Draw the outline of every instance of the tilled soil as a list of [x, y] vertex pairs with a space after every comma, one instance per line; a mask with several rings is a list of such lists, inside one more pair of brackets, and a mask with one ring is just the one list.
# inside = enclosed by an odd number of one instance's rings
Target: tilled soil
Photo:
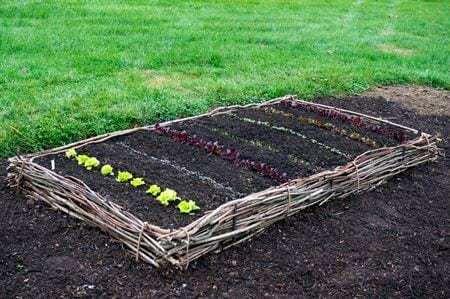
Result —
[[[174, 228], [186, 225], [205, 213], [228, 201], [280, 184], [279, 181], [238, 165], [235, 161], [228, 161], [214, 154], [209, 154], [204, 150], [188, 144], [178, 142], [169, 136], [160, 135], [151, 130], [144, 130], [113, 138], [102, 143], [91, 144], [76, 150], [80, 153], [98, 158], [102, 165], [111, 164], [117, 171], [129, 170], [136, 177], [143, 177], [147, 185], [135, 188], [128, 184], [118, 183], [113, 176], [103, 177], [98, 170], [88, 170], [78, 165], [74, 159], [67, 159], [63, 153], [36, 159], [36, 162], [49, 168], [53, 159], [55, 163], [55, 171], [64, 176], [73, 176], [83, 181], [93, 190], [104, 196], [108, 200], [119, 204], [127, 210], [145, 221], [167, 228]], [[286, 174], [289, 179], [307, 176], [348, 163], [353, 158], [369, 149], [367, 145], [333, 133], [328, 130], [311, 124], [301, 123], [294, 114], [283, 115], [276, 112], [271, 107], [261, 108], [242, 109], [232, 113], [204, 117], [171, 125], [170, 127], [178, 131], [185, 131], [191, 136], [197, 136], [205, 140], [218, 143], [226, 148], [239, 150], [240, 158], [265, 163]], [[150, 184], [156, 184], [164, 188], [174, 189], [182, 199], [194, 199], [202, 210], [194, 215], [184, 215], [179, 213], [175, 203], [167, 207], [161, 206], [154, 198], [144, 192]], [[303, 115], [296, 110], [296, 115]]]
[[[450, 221], [449, 217], [450, 205], [449, 149], [448, 142], [450, 117], [441, 115], [420, 115], [401, 103], [374, 96], [355, 96], [341, 100], [333, 98], [320, 99], [316, 101], [382, 116], [397, 122], [443, 136], [445, 140], [442, 146], [448, 156], [435, 162], [405, 172], [372, 192], [313, 208], [275, 224], [259, 237], [216, 255], [210, 254], [191, 264], [189, 270], [183, 272], [153, 269], [147, 264], [137, 263], [120, 245], [101, 232], [63, 214], [53, 211], [43, 204], [25, 200], [4, 186], [5, 160], [1, 164], [0, 199], [0, 297], [59, 297], [66, 296], [171, 297], [175, 296], [188, 297], [254, 297], [345, 296], [450, 297]], [[242, 182], [242, 189], [237, 188], [239, 192], [252, 190]], [[252, 178], [252, 172], [241, 174]]]

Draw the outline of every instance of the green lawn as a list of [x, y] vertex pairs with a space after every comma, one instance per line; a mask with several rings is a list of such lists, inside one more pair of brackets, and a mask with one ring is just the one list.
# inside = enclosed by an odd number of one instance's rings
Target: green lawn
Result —
[[326, 1], [315, 0], [293, 1], [173, 1], [51, 1], [1, 0], [0, 5], [0, 156], [43, 149], [113, 130], [203, 112], [214, 106], [263, 100], [287, 94], [297, 94], [305, 98], [323, 95], [359, 92], [377, 84], [414, 83], [449, 88], [449, 52], [450, 6], [448, 1]]

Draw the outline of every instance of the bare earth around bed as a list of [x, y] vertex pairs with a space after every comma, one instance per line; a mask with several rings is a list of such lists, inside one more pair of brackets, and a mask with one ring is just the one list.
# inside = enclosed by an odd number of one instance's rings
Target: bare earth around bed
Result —
[[[192, 264], [192, 275], [158, 272], [159, 278], [144, 279], [153, 272], [120, 256], [122, 250], [115, 250], [121, 246], [76, 221], [53, 214], [42, 206], [25, 205], [22, 200], [6, 201], [7, 209], [3, 210], [7, 224], [5, 236], [8, 245], [4, 247], [6, 267], [3, 277], [13, 285], [28, 277], [27, 284], [19, 292], [26, 293], [32, 289], [50, 290], [50, 285], [41, 276], [51, 271], [58, 277], [66, 277], [63, 283], [66, 287], [62, 292], [66, 294], [87, 293], [91, 294], [114, 293], [126, 295], [128, 281], [119, 279], [128, 272], [142, 289], [131, 290], [130, 294], [158, 295], [167, 286], [170, 294], [199, 295], [216, 294], [245, 295], [256, 287], [260, 293], [293, 295], [299, 293], [312, 294], [354, 294], [354, 282], [366, 284], [368, 292], [383, 288], [390, 294], [413, 294], [430, 290], [442, 295], [448, 289], [440, 287], [445, 285], [445, 264], [439, 262], [449, 247], [445, 240], [448, 236], [448, 219], [438, 214], [449, 210], [444, 196], [448, 190], [448, 174], [444, 170], [448, 160], [441, 160], [438, 164], [423, 166], [409, 172], [383, 187], [380, 192], [372, 192], [360, 198], [344, 202], [338, 201], [284, 221], [272, 228], [254, 242]], [[448, 117], [438, 116], [429, 117], [419, 116], [397, 103], [388, 103], [381, 99], [355, 98], [342, 102], [332, 99], [320, 99], [325, 103], [371, 114], [382, 111], [382, 115], [432, 133], [448, 134]], [[48, 232], [32, 241], [32, 247], [16, 246], [18, 240], [42, 231], [46, 219], [54, 219], [47, 224], [54, 236]], [[233, 191], [218, 191], [217, 195], [238, 193], [255, 192], [248, 185], [237, 181], [230, 185]], [[209, 122], [189, 124], [188, 129], [206, 135], [217, 136], [217, 131], [207, 130]], [[256, 177], [257, 183], [250, 185], [263, 188], [273, 183], [266, 178], [256, 176], [249, 171], [249, 178]], [[252, 152], [252, 135], [262, 139], [265, 135], [253, 135], [249, 129], [242, 138], [250, 141], [242, 151]], [[301, 175], [286, 160], [283, 168], [289, 177]], [[305, 174], [325, 167], [319, 163], [311, 163], [302, 168]], [[69, 161], [62, 159], [56, 163], [59, 171], [71, 171]], [[88, 274], [84, 284], [77, 277], [82, 274], [70, 275], [73, 269]], [[359, 151], [335, 142], [333, 146], [344, 148], [353, 156]], [[14, 225], [27, 217], [34, 219], [26, 225], [27, 229]], [[129, 207], [138, 213], [152, 217], [141, 206]], [[272, 151], [266, 151], [262, 157], [270, 161], [277, 159]], [[41, 261], [35, 260], [46, 250], [54, 253]], [[213, 207], [220, 202], [201, 202], [206, 207]], [[172, 224], [177, 225], [184, 221], [173, 217]], [[114, 282], [121, 281], [114, 286], [108, 282], [114, 273]], [[284, 143], [274, 142], [282, 153]], [[103, 191], [107, 194], [113, 185], [112, 181]], [[224, 139], [231, 147], [234, 138]], [[228, 122], [224, 120], [222, 124], [230, 130]], [[206, 270], [211, 275], [205, 282]], [[119, 140], [127, 145], [130, 140]], [[222, 273], [230, 273], [220, 279]], [[14, 290], [7, 288], [8, 295]], [[342, 164], [336, 157], [337, 165]], [[369, 249], [364, 244], [372, 244]], [[164, 139], [158, 139], [161, 145]], [[90, 261], [96, 263], [93, 268]]]

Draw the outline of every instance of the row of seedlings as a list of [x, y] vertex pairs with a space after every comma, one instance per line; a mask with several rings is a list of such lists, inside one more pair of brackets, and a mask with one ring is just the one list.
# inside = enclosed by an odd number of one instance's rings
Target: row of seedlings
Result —
[[[114, 173], [114, 168], [109, 164], [102, 165], [98, 159], [85, 154], [78, 154], [74, 148], [67, 150], [65, 154], [68, 159], [72, 159], [77, 161], [79, 165], [89, 170], [98, 169], [103, 176], [115, 176], [115, 180], [120, 183], [129, 183], [131, 187], [138, 188], [147, 185], [143, 177], [136, 177], [130, 172], [125, 170]], [[177, 207], [181, 214], [191, 214], [201, 209], [194, 200], [181, 199], [175, 190], [168, 188], [162, 188], [156, 184], [149, 184], [149, 186], [145, 192], [153, 196], [161, 204], [167, 207], [171, 202], [177, 203]]]

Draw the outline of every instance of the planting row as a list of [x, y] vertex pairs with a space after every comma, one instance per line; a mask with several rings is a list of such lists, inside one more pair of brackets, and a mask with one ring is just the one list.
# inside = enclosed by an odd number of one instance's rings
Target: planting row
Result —
[[229, 115], [234, 116], [240, 120], [246, 122], [260, 126], [266, 127], [273, 130], [282, 132], [290, 134], [301, 138], [307, 142], [316, 145], [322, 149], [330, 152], [339, 156], [345, 157], [345, 158], [349, 159], [350, 155], [334, 147], [321, 142], [311, 137], [301, 133], [285, 127], [280, 126], [276, 126], [268, 122], [242, 117], [237, 116], [233, 114]]
[[[100, 162], [96, 157], [92, 157], [85, 154], [77, 154], [75, 149], [72, 148], [67, 150], [65, 154], [67, 158], [76, 160], [78, 164], [88, 170], [99, 169], [101, 174], [104, 176], [115, 176], [115, 180], [120, 183], [129, 183], [132, 187], [137, 188], [147, 185], [143, 177], [135, 177], [130, 171], [119, 171], [115, 175], [114, 168], [109, 164], [105, 164], [100, 167]], [[167, 188], [163, 191], [159, 185], [155, 184], [150, 184], [145, 193], [152, 195], [161, 205], [168, 207], [171, 202], [178, 202], [177, 207], [181, 213], [192, 213], [200, 209], [194, 200], [185, 200], [177, 196], [177, 191]]]
[[[198, 123], [196, 127], [202, 129], [202, 134], [213, 134], [217, 137], [220, 136], [221, 142], [232, 143], [238, 143], [240, 147], [241, 152], [249, 156], [263, 155], [271, 161], [275, 161], [278, 165], [292, 176], [304, 175], [311, 171], [315, 171], [309, 161], [303, 157], [297, 156], [297, 153], [284, 153], [282, 149], [278, 145], [266, 142], [266, 140], [247, 138], [233, 134], [221, 128], [209, 127]], [[279, 160], [281, 156], [283, 159]]]
[[[341, 128], [330, 122], [325, 122], [319, 119], [315, 118], [301, 116], [297, 118], [301, 124], [306, 125], [312, 125], [322, 129], [328, 130], [335, 134], [337, 134], [351, 139], [365, 144], [371, 147], [377, 147], [379, 146], [376, 141], [369, 137], [356, 132], [352, 132], [343, 128]], [[271, 107], [269, 108], [265, 107], [263, 110], [271, 113], [283, 115], [283, 116], [295, 119], [297, 117], [291, 113], [275, 109]]]
[[303, 111], [310, 112], [318, 114], [322, 117], [341, 121], [349, 124], [356, 127], [365, 129], [384, 136], [390, 138], [392, 138], [400, 142], [405, 141], [406, 137], [405, 131], [400, 129], [377, 125], [378, 124], [373, 124], [363, 120], [361, 117], [352, 115], [335, 110], [299, 102], [290, 100], [284, 100], [279, 103], [283, 106], [296, 109], [300, 109]]
[[229, 162], [238, 167], [243, 167], [257, 172], [265, 176], [282, 183], [287, 181], [287, 173], [282, 173], [277, 169], [263, 162], [260, 162], [245, 158], [241, 158], [241, 154], [239, 150], [235, 148], [229, 148], [222, 145], [217, 141], [207, 140], [194, 134], [192, 136], [185, 131], [176, 130], [169, 127], [164, 127], [157, 124], [152, 130], [157, 134], [166, 136], [172, 138], [174, 141], [192, 146], [203, 150], [209, 154], [215, 155]]
[[[234, 148], [239, 149], [241, 159], [247, 158], [274, 166], [282, 172], [286, 173], [288, 179], [298, 177], [308, 176], [320, 170], [313, 154], [307, 155], [308, 148], [300, 151], [299, 149], [302, 145], [303, 140], [291, 135], [286, 136], [275, 131], [266, 130], [265, 128], [249, 123], [240, 121], [235, 118], [228, 115], [220, 115], [209, 118], [204, 118], [194, 121], [190, 121], [172, 125], [171, 128], [181, 131], [186, 131], [193, 135], [201, 136], [204, 140], [219, 140], [220, 144], [227, 148]], [[260, 176], [258, 172], [251, 171], [262, 178], [269, 178], [265, 176]], [[270, 179], [272, 186], [274, 180]], [[247, 168], [237, 168], [242, 170]]]
[[[325, 168], [331, 168], [348, 162], [350, 158], [354, 157], [370, 149], [370, 146], [361, 142], [355, 142], [355, 140], [345, 137], [330, 130], [326, 130], [314, 125], [306, 125], [301, 122], [298, 114], [283, 107], [277, 108], [281, 113], [274, 113], [270, 110], [276, 108], [268, 107], [265, 109], [248, 109], [232, 112], [233, 122], [250, 125], [260, 132], [259, 138], [267, 140], [269, 143], [273, 139], [276, 144], [286, 148], [289, 153], [294, 153], [307, 160], [311, 161], [313, 166], [319, 166]], [[240, 133], [238, 128], [234, 128], [235, 132]], [[251, 119], [251, 122], [240, 119]], [[299, 134], [307, 137], [305, 138], [298, 136]], [[284, 114], [285, 113], [292, 114], [292, 116]]]

